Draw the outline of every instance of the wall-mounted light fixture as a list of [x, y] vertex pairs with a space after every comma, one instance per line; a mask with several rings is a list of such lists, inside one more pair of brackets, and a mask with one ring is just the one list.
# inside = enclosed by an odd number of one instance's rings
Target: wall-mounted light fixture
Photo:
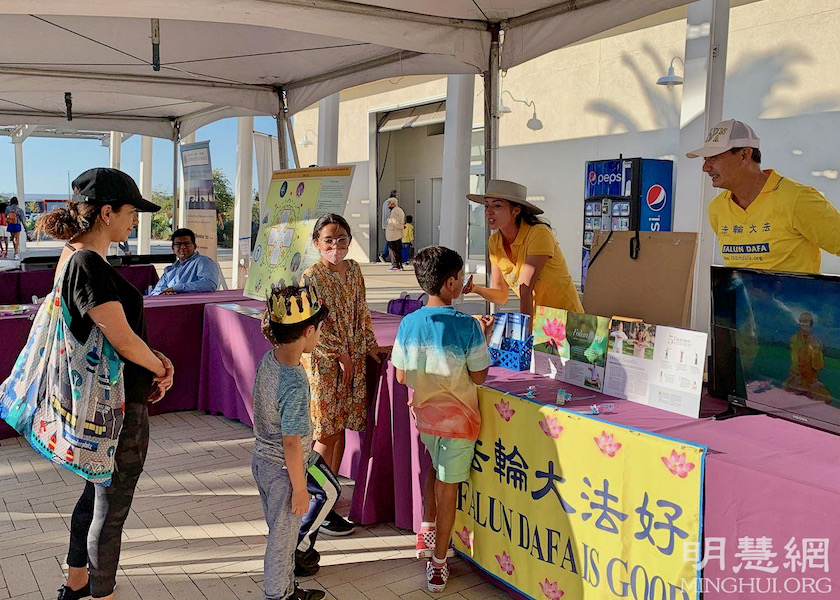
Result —
[[312, 146], [315, 142], [308, 138], [308, 133], [312, 133], [317, 140], [317, 135], [312, 129], [307, 129], [304, 135], [304, 137], [299, 143], [302, 147], [308, 148]]
[[501, 95], [498, 110], [499, 114], [508, 114], [512, 112], [512, 109], [504, 104], [503, 98], [506, 93], [511, 99], [511, 100], [515, 102], [524, 104], [533, 109], [532, 117], [527, 122], [525, 126], [534, 131], [537, 131], [543, 128], [543, 124], [537, 117], [535, 103], [526, 99], [521, 100], [517, 99], [508, 91], [504, 90]]
[[671, 90], [676, 85], [683, 85], [684, 81], [683, 77], [676, 75], [674, 68], [674, 61], [679, 60], [683, 67], [683, 71], [685, 72], [685, 62], [679, 57], [674, 57], [671, 61], [667, 74], [659, 78], [656, 82], [656, 84], [666, 86]]

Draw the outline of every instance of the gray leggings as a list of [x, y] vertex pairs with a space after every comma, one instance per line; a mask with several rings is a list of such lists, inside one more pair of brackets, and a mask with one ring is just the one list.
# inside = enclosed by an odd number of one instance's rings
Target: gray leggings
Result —
[[126, 403], [124, 419], [115, 454], [115, 467], [110, 486], [105, 487], [88, 482], [72, 513], [69, 551], [67, 559], [68, 566], [81, 568], [88, 567], [92, 597], [102, 597], [110, 595], [114, 590], [121, 546], [121, 537], [124, 524], [129, 513], [136, 485], [142, 472], [148, 448], [149, 438], [148, 408], [145, 404]]

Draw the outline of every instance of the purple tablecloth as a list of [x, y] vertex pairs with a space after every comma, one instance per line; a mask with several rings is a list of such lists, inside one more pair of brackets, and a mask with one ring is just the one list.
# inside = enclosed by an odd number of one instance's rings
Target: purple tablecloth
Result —
[[[44, 297], [51, 291], [55, 274], [54, 270], [30, 271], [13, 270], [0, 272], [0, 304], [30, 303], [33, 295]], [[133, 265], [116, 267], [117, 271], [144, 294], [150, 285], [154, 286], [159, 278], [153, 265]]]
[[[150, 345], [172, 359], [176, 372], [174, 384], [162, 401], [149, 407], [151, 415], [182, 410], [195, 410], [197, 406], [199, 373], [201, 361], [201, 345], [205, 304], [209, 303], [236, 302], [247, 299], [242, 295], [242, 289], [209, 293], [146, 297], [144, 300]], [[0, 382], [10, 374], [15, 361], [27, 338], [31, 323], [28, 316], [0, 317], [0, 335], [4, 348], [0, 355]], [[4, 422], [0, 421], [0, 439], [16, 435]]]
[[[840, 577], [819, 571], [796, 575], [784, 570], [785, 546], [792, 537], [800, 545], [802, 538], [830, 539], [828, 565], [840, 565], [840, 525], [836, 516], [840, 499], [840, 437], [767, 416], [744, 416], [722, 421], [707, 418], [726, 407], [724, 402], [704, 397], [702, 419], [691, 419], [648, 407], [599, 395], [590, 399], [592, 392], [564, 385], [581, 399], [567, 405], [574, 409], [598, 402], [613, 402], [617, 410], [602, 419], [652, 432], [710, 446], [705, 470], [704, 538], [725, 538], [727, 561], [723, 572], [717, 560], [709, 562], [703, 575], [710, 581], [732, 580], [740, 538], [772, 538], [779, 590], [790, 577], [801, 579], [790, 582], [790, 593], [767, 595], [749, 587], [749, 577], [768, 575], [759, 571], [740, 571], [746, 585], [719, 591], [708, 587], [705, 600], [756, 600], [776, 597], [813, 598], [814, 594], [794, 591], [804, 577], [830, 577], [833, 590], [840, 589]], [[343, 473], [352, 472], [356, 481], [350, 517], [363, 524], [393, 521], [400, 527], [416, 529], [422, 516], [421, 474], [428, 462], [407, 408], [408, 390], [396, 382], [391, 365], [375, 379], [366, 435], [348, 434], [348, 452], [356, 460], [342, 464]], [[260, 333], [258, 321], [213, 305], [206, 308], [200, 407], [251, 423], [250, 396], [257, 362], [269, 346]], [[560, 384], [544, 377], [492, 368], [486, 385], [515, 394], [524, 394], [530, 384], [538, 386], [538, 400], [552, 401]], [[374, 313], [374, 324], [380, 344], [392, 344], [399, 318]]]
[[[353, 520], [361, 523], [388, 522], [395, 521], [400, 527], [413, 527], [413, 514], [422, 511], [419, 495], [413, 493], [419, 484], [421, 463], [426, 466], [428, 461], [419, 445], [419, 439], [407, 409], [408, 388], [396, 382], [394, 370], [390, 363], [381, 366], [370, 359], [368, 366], [368, 396], [375, 399], [368, 408], [368, 432], [346, 431], [345, 452], [340, 473], [356, 480], [350, 515]], [[252, 389], [259, 360], [272, 347], [261, 333], [259, 320], [216, 305], [205, 307], [205, 323], [198, 409], [234, 418], [252, 427]], [[401, 318], [375, 311], [372, 315], [379, 345], [392, 345]], [[262, 307], [264, 303], [256, 301], [239, 303], [247, 306]], [[393, 435], [408, 431], [411, 435]]]
[[148, 330], [149, 343], [152, 348], [160, 351], [172, 360], [176, 372], [173, 386], [162, 401], [149, 407], [149, 411], [151, 415], [182, 410], [195, 410], [197, 406], [201, 359], [201, 342], [203, 333], [205, 305], [222, 302], [236, 302], [246, 299], [241, 289], [208, 293], [183, 294], [146, 297], [144, 301]]

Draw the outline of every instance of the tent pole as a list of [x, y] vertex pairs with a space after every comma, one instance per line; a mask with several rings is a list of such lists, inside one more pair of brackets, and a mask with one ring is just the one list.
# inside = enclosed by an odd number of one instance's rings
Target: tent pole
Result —
[[284, 111], [282, 109], [276, 116], [278, 145], [280, 166], [283, 171], [289, 168], [288, 154], [286, 138], [286, 123]]
[[179, 195], [178, 184], [179, 180], [178, 173], [178, 156], [180, 132], [180, 123], [176, 122], [173, 140], [173, 186], [172, 209], [172, 216], [171, 214], [172, 224], [170, 234], [181, 225], [178, 221], [177, 217], [178, 213], [178, 201]]
[[[498, 25], [493, 25], [491, 29], [491, 42], [488, 65], [488, 69], [484, 74], [484, 97], [485, 117], [484, 121], [485, 155], [484, 167], [485, 185], [485, 191], [490, 181], [497, 177], [497, 156], [499, 133], [499, 119], [498, 106], [499, 102], [500, 58], [500, 33]], [[489, 287], [491, 283], [491, 266], [489, 254], [489, 237], [490, 231], [489, 224], [485, 221], [486, 240], [485, 245], [485, 284]], [[486, 311], [491, 314], [496, 311], [493, 303], [486, 302]]]
[[294, 133], [293, 124], [293, 120], [284, 113], [284, 118], [286, 122], [286, 128], [292, 153], [292, 157], [294, 160], [295, 168], [298, 169], [302, 168], [300, 162], [296, 145], [296, 141]]

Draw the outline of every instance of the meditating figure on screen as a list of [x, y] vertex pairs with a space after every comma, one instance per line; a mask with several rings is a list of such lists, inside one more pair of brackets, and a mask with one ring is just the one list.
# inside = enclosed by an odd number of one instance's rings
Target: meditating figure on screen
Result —
[[830, 392], [820, 380], [818, 374], [825, 366], [822, 343], [814, 335], [812, 331], [814, 322], [813, 317], [809, 312], [802, 312], [798, 319], [800, 330], [790, 339], [790, 349], [791, 365], [789, 375], [783, 385], [784, 389], [808, 396], [813, 399], [828, 403], [832, 402]]

